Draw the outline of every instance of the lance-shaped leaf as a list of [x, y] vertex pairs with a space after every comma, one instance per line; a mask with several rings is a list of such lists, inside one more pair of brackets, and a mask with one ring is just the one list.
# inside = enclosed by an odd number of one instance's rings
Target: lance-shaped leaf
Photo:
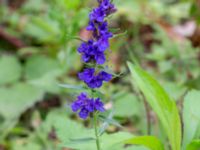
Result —
[[179, 113], [175, 103], [164, 90], [161, 86], [156, 80], [143, 70], [139, 67], [132, 64], [133, 63], [128, 62], [128, 66], [130, 70], [135, 82], [134, 83], [138, 85], [138, 86], [145, 96], [147, 101], [157, 115], [162, 124], [167, 135], [169, 139], [171, 146], [173, 150], [180, 150], [181, 142], [181, 125]]
[[200, 133], [198, 131], [200, 128], [200, 108], [199, 110], [200, 102], [199, 98], [200, 96], [200, 91], [193, 90], [189, 92], [184, 99], [183, 119], [184, 127], [183, 145], [183, 149], [186, 149], [186, 146], [194, 139], [199, 137], [200, 135]]
[[139, 137], [134, 137], [130, 139], [129, 139], [126, 141], [124, 142], [127, 144], [142, 145], [150, 149], [151, 150], [164, 150], [164, 146], [160, 141], [160, 140], [153, 136], [141, 136]]

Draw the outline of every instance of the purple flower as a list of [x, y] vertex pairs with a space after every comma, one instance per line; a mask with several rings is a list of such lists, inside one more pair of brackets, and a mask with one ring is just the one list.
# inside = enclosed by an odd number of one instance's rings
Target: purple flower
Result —
[[93, 89], [96, 88], [100, 88], [102, 86], [103, 82], [103, 81], [107, 82], [111, 80], [112, 79], [112, 75], [104, 71], [98, 72], [100, 73], [95, 73], [95, 69], [93, 68], [87, 68], [89, 69], [84, 69], [84, 71], [83, 72], [78, 74], [79, 79], [85, 82], [88, 86], [89, 87]]
[[94, 76], [90, 82], [85, 82], [88, 86], [89, 87], [93, 89], [96, 88], [100, 88], [102, 86], [103, 82], [103, 80], [99, 80], [97, 76]]
[[81, 93], [77, 98], [76, 102], [72, 103], [71, 107], [72, 109], [72, 111], [77, 112], [81, 107], [87, 99], [87, 95], [85, 93]]
[[101, 34], [105, 34], [103, 33], [108, 32], [108, 24], [105, 20], [103, 23], [98, 26], [98, 29]]
[[95, 72], [95, 69], [93, 68], [86, 68], [86, 70], [85, 68], [83, 72], [78, 74], [79, 79], [85, 81], [86, 82], [90, 82], [92, 79]]
[[79, 113], [79, 117], [83, 119], [87, 119], [88, 115], [89, 115], [89, 111], [87, 109], [83, 108], [82, 108]]
[[99, 27], [98, 25], [98, 30], [99, 34], [100, 35], [96, 36], [97, 40], [97, 45], [99, 45], [99, 50], [101, 51], [105, 51], [109, 46], [109, 38], [113, 37], [113, 34], [112, 33], [108, 31], [108, 27], [107, 22], [103, 22]]
[[78, 96], [77, 97], [76, 101], [74, 101], [71, 105], [71, 107], [72, 111], [77, 112], [78, 112], [80, 118], [85, 119], [89, 116], [89, 114], [94, 112], [95, 111], [101, 111], [101, 112], [105, 111], [103, 102], [99, 98], [93, 99], [95, 98], [89, 98], [86, 93], [82, 93]]
[[107, 15], [108, 15], [115, 12], [116, 10], [115, 6], [109, 1], [111, 0], [97, 0], [99, 4], [99, 6], [103, 8], [104, 10], [104, 11], [108, 12]]
[[103, 65], [106, 60], [105, 54], [102, 52], [97, 52], [95, 55], [95, 59], [98, 65], [99, 63], [101, 65], [102, 63]]
[[87, 63], [91, 61], [95, 61], [98, 64], [103, 64], [106, 60], [104, 52], [107, 47], [106, 45], [108, 45], [108, 40], [106, 44], [105, 45], [105, 41], [100, 42], [102, 41], [95, 42], [92, 40], [90, 40], [86, 43], [82, 43], [78, 49], [78, 52], [82, 54], [82, 60]]
[[101, 37], [97, 42], [99, 46], [99, 51], [105, 51], [109, 46], [109, 42], [107, 37]]
[[111, 80], [112, 79], [112, 75], [104, 71], [101, 71], [98, 76], [98, 78], [107, 82]]
[[89, 21], [88, 26], [85, 28], [89, 31], [95, 31], [96, 30], [95, 23], [93, 21]]
[[104, 10], [107, 16], [115, 12], [116, 12], [116, 10], [115, 6], [111, 3], [110, 4], [110, 0], [102, 0], [101, 5], [100, 3], [100, 8], [101, 6]]
[[97, 98], [94, 103], [96, 103], [94, 105], [96, 110], [101, 111], [99, 112], [104, 112], [105, 110], [103, 106], [104, 105], [101, 101], [100, 98]]
[[90, 21], [101, 22], [99, 23], [103, 22], [105, 17], [106, 17], [106, 13], [104, 9], [102, 7], [98, 7], [98, 8], [93, 9], [91, 13], [89, 15]]

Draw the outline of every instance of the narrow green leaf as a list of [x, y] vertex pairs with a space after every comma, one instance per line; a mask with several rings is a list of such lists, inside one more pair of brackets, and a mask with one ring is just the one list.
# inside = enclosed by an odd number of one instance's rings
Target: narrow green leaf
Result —
[[147, 73], [140, 68], [141, 67], [136, 66], [129, 62], [128, 61], [128, 66], [130, 70], [135, 82], [146, 97], [147, 101], [150, 105], [157, 115], [162, 124], [167, 135], [169, 139], [171, 146], [173, 150], [180, 150], [181, 142], [181, 125], [179, 113], [175, 103], [164, 90], [158, 82], [152, 77]]
[[100, 115], [99, 118], [99, 119], [103, 121], [103, 123], [100, 128], [99, 131], [99, 136], [101, 136], [103, 134], [110, 124], [111, 124], [120, 128], [121, 128], [123, 127], [119, 124], [121, 123], [118, 123], [115, 119], [114, 121], [113, 116], [114, 114], [112, 110], [106, 119], [106, 117]]
[[94, 141], [96, 139], [92, 137], [85, 137], [87, 138], [82, 138], [74, 139], [70, 139], [71, 142], [79, 143], [84, 142]]
[[200, 133], [198, 133], [198, 129], [200, 128], [200, 108], [199, 110], [200, 103], [199, 99], [200, 95], [200, 91], [194, 90], [193, 90], [189, 92], [184, 99], [183, 119], [184, 127], [183, 145], [183, 149], [186, 149], [186, 146], [195, 138], [199, 137], [200, 135]]
[[86, 89], [82, 86], [79, 86], [67, 84], [59, 84], [60, 87], [71, 89], [79, 90], [83, 90]]
[[99, 118], [103, 120], [103, 121], [108, 123], [109, 124], [115, 125], [116, 126], [120, 128], [122, 128], [122, 127], [117, 121], [112, 118], [101, 118], [103, 117]]
[[21, 67], [20, 63], [17, 59], [16, 57], [12, 56], [4, 56], [0, 57], [0, 66], [1, 70], [0, 75], [0, 85], [5, 84], [9, 84], [15, 82], [20, 79], [21, 73]]
[[160, 141], [160, 140], [153, 136], [143, 136], [139, 137], [134, 137], [124, 142], [127, 144], [142, 145], [152, 150], [164, 150], [164, 146]]

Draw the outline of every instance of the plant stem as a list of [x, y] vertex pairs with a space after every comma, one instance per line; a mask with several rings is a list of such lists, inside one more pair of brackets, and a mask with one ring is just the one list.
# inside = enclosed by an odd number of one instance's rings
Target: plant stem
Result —
[[151, 117], [149, 108], [148, 103], [147, 104], [145, 97], [144, 99], [144, 104], [146, 112], [147, 124], [147, 134], [150, 135], [151, 133]]
[[97, 123], [98, 119], [98, 113], [95, 113], [94, 116], [94, 127], [95, 131], [96, 141], [97, 150], [100, 150], [100, 145], [98, 131]]

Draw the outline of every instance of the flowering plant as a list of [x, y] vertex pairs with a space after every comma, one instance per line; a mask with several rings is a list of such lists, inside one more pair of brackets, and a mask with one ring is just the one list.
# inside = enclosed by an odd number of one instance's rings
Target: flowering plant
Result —
[[[110, 74], [105, 71], [97, 69], [99, 65], [103, 65], [106, 61], [106, 59], [105, 55], [106, 51], [109, 47], [109, 39], [114, 36], [113, 35], [109, 30], [108, 26], [107, 17], [111, 14], [115, 12], [116, 10], [115, 6], [112, 4], [110, 0], [98, 0], [98, 7], [93, 9], [90, 13], [89, 16], [89, 23], [86, 29], [92, 32], [92, 38], [85, 42], [85, 41], [81, 43], [77, 50], [81, 55], [82, 57], [82, 61], [85, 63], [92, 63], [93, 67], [89, 68], [85, 68], [82, 72], [78, 74], [79, 79], [83, 81], [92, 91], [93, 92], [98, 88], [102, 86], [104, 82], [109, 82], [112, 78], [112, 74]], [[87, 119], [90, 114], [93, 116], [94, 120], [97, 149], [99, 150], [100, 148], [99, 140], [97, 130], [97, 118], [98, 113], [95, 112], [103, 112], [105, 111], [103, 102], [102, 102], [100, 98], [93, 98], [95, 97], [90, 98], [87, 94], [88, 93], [80, 93], [80, 94], [75, 101], [71, 104], [71, 108], [73, 112], [78, 112], [80, 118], [85, 119]]]

